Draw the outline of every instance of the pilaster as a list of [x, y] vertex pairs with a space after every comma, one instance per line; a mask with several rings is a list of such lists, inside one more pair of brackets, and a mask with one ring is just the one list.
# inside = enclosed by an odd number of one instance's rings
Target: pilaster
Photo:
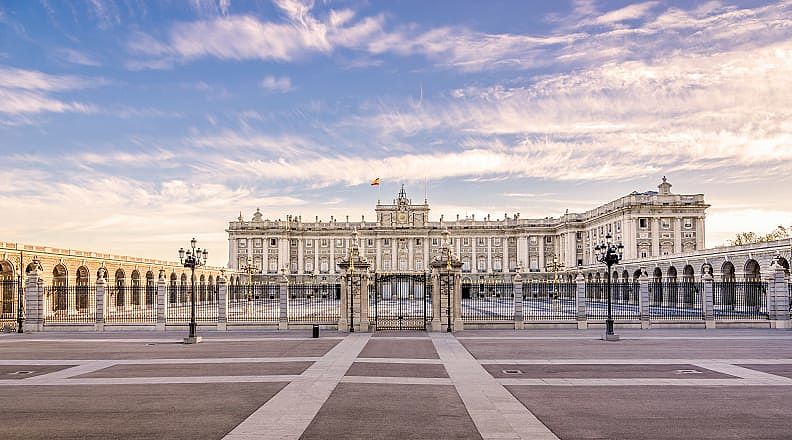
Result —
[[790, 324], [790, 298], [788, 290], [784, 267], [780, 265], [777, 261], [774, 261], [770, 268], [771, 272], [770, 279], [768, 283], [767, 304], [768, 317], [773, 328], [782, 328], [787, 329], [792, 328]]
[[702, 278], [703, 285], [702, 300], [702, 306], [705, 323], [706, 329], [715, 328], [714, 311], [714, 279], [712, 274], [706, 271]]
[[514, 305], [514, 326], [515, 330], [520, 330], [524, 329], [523, 299], [523, 279], [518, 269], [517, 273], [513, 279]]
[[[278, 284], [279, 288], [279, 313], [278, 330], [285, 330], [289, 328], [288, 319], [288, 298], [289, 282], [287, 276], [284, 275], [279, 278]], [[342, 310], [342, 316], [343, 314], [343, 308]]]
[[639, 302], [639, 315], [642, 329], [647, 329], [651, 327], [650, 317], [649, 300], [650, 296], [649, 289], [649, 278], [644, 267], [640, 267], [640, 276], [638, 280], [639, 286], [638, 298]]

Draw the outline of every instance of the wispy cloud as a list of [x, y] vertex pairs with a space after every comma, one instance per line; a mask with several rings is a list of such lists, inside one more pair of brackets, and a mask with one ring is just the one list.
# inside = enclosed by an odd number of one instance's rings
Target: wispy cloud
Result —
[[80, 77], [65, 75], [51, 75], [38, 71], [0, 66], [0, 113], [12, 115], [20, 115], [47, 112], [77, 112], [86, 113], [95, 111], [95, 107], [89, 104], [64, 101], [54, 97], [53, 93], [85, 88], [101, 85], [105, 82], [100, 79], [92, 81]]
[[70, 48], [63, 48], [55, 51], [55, 54], [58, 58], [73, 64], [96, 67], [101, 66], [101, 62], [96, 58], [84, 52]]
[[276, 77], [271, 75], [267, 75], [261, 80], [260, 85], [263, 89], [274, 92], [283, 93], [288, 92], [293, 90], [291, 79], [288, 77]]

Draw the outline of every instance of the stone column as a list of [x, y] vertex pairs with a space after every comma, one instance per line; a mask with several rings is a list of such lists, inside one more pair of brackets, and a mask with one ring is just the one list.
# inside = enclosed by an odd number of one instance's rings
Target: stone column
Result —
[[313, 268], [313, 272], [316, 273], [320, 273], [320, 269], [319, 250], [320, 241], [318, 239], [314, 239], [312, 240], [314, 263]]
[[642, 330], [650, 328], [651, 322], [650, 324], [649, 293], [649, 278], [644, 267], [641, 267], [640, 270], [638, 300], [639, 300], [639, 313]]
[[529, 267], [528, 252], [528, 240], [526, 236], [521, 236], [517, 238], [517, 264], [525, 267]]
[[217, 287], [217, 301], [218, 313], [217, 330], [222, 331], [227, 331], [228, 303], [228, 286], [225, 278], [222, 274], [216, 279]]
[[576, 299], [577, 317], [576, 315], [578, 329], [588, 329], [587, 320], [587, 315], [586, 308], [587, 304], [586, 291], [586, 282], [581, 272], [580, 274], [579, 272], [575, 280], [576, 286]]
[[478, 267], [477, 252], [477, 237], [471, 237], [471, 273], [478, 273], [479, 269]]
[[357, 296], [359, 301], [359, 331], [363, 332], [367, 332], [371, 330], [369, 315], [369, 309], [370, 305], [369, 296], [369, 285], [371, 281], [369, 272], [361, 272], [361, 281], [360, 292]]
[[660, 250], [659, 241], [660, 231], [659, 224], [660, 220], [657, 218], [651, 218], [651, 241], [652, 257], [658, 257], [660, 254]]
[[771, 277], [768, 283], [767, 304], [768, 317], [773, 328], [782, 328], [787, 329], [792, 328], [790, 324], [790, 299], [785, 274], [784, 267], [774, 261], [770, 267], [771, 271]]
[[430, 324], [430, 331], [436, 332], [440, 332], [442, 324], [441, 319], [441, 300], [440, 289], [439, 272], [437, 268], [431, 268], [431, 275], [432, 289], [431, 293], [432, 313], [433, 318]]
[[168, 286], [166, 282], [164, 270], [160, 270], [156, 288], [156, 308], [157, 312], [156, 329], [164, 332], [166, 325], [168, 297]]
[[298, 260], [297, 265], [298, 263], [297, 273], [301, 275], [304, 273], [304, 240], [300, 237], [297, 241], [298, 250], [297, 253]]
[[545, 236], [541, 234], [538, 238], [538, 272], [546, 272], [545, 265]]
[[374, 263], [375, 271], [382, 270], [383, 267], [382, 262], [382, 248], [381, 250], [382, 242], [382, 238], [375, 238], [375, 261]]
[[96, 297], [95, 304], [95, 318], [96, 322], [95, 327], [96, 331], [104, 331], [105, 319], [105, 304], [107, 296], [106, 293], [106, 282], [103, 276], [96, 279], [95, 293]]
[[[492, 238], [490, 237], [486, 237], [485, 240], [486, 240], [487, 258], [487, 266], [485, 270], [485, 272], [493, 272], [492, 259]], [[459, 253], [456, 254], [459, 255]]]
[[333, 237], [329, 238], [330, 251], [329, 264], [329, 273], [331, 274], [335, 274], [336, 272], [335, 249], [335, 239], [336, 238]]
[[509, 261], [509, 257], [508, 236], [504, 236], [502, 239], [502, 250], [503, 248], [502, 257], [502, 261], [501, 265], [502, 269], [502, 272], [506, 273], [510, 273]]
[[524, 329], [523, 302], [523, 279], [518, 269], [517, 272], [513, 279], [514, 305], [514, 326], [515, 330], [520, 330]]
[[454, 275], [454, 281], [452, 295], [453, 303], [452, 310], [453, 312], [452, 331], [463, 331], [464, 326], [461, 314], [461, 261], [458, 267], [451, 268]]
[[391, 237], [391, 256], [390, 254], [391, 262], [391, 267], [390, 271], [399, 271], [398, 264], [398, 238], [394, 236], [395, 237]]
[[673, 253], [678, 254], [682, 252], [682, 221], [680, 217], [674, 217], [673, 222], [672, 231], [674, 235], [674, 249]]
[[288, 300], [289, 282], [288, 278], [285, 274], [278, 280], [279, 290], [279, 313], [278, 330], [285, 330], [289, 328], [288, 319]]
[[703, 286], [702, 299], [702, 305], [706, 329], [715, 328], [714, 311], [714, 278], [712, 274], [706, 271], [702, 277]]
[[[407, 270], [414, 270], [415, 267], [414, 262], [414, 238], [411, 237], [407, 239], [408, 241], [408, 259], [407, 263], [408, 265]], [[401, 270], [401, 268], [398, 269]]]
[[340, 305], [340, 311], [338, 325], [338, 331], [345, 332], [349, 332], [349, 321], [348, 316], [349, 312], [348, 295], [349, 297], [348, 284], [349, 284], [347, 275], [345, 274], [340, 277], [341, 286]]

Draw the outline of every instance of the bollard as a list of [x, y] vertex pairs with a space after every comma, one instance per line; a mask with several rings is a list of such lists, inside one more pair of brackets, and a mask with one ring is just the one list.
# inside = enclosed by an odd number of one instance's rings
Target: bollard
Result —
[[314, 324], [312, 328], [312, 338], [319, 338], [319, 325]]

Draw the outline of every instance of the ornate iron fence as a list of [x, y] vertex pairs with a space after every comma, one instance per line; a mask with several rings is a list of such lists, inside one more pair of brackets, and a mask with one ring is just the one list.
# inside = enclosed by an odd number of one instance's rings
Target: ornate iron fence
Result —
[[134, 284], [130, 286], [120, 285], [111, 285], [106, 287], [105, 322], [109, 324], [118, 323], [132, 324], [136, 323], [151, 324], [156, 323], [157, 316], [156, 295], [156, 286], [153, 284], [142, 286], [138, 284]]
[[304, 283], [302, 284], [290, 284], [288, 288], [287, 307], [288, 322], [299, 324], [337, 324], [340, 316], [340, 299], [341, 285], [325, 283]]
[[[611, 314], [614, 320], [620, 321], [635, 320], [640, 320], [640, 308], [637, 301], [631, 301], [630, 298], [637, 298], [639, 290], [639, 282], [610, 282], [611, 294]], [[594, 283], [586, 283], [586, 295], [587, 299], [586, 308], [587, 319], [596, 321], [607, 319], [608, 297], [608, 282], [596, 282]], [[622, 298], [629, 298], [626, 300], [617, 300], [617, 294]]]
[[278, 323], [280, 314], [280, 286], [277, 284], [239, 284], [228, 286], [228, 307], [227, 322], [266, 323]]
[[17, 328], [19, 293], [19, 283], [15, 280], [0, 280], [0, 332], [9, 331], [15, 331]]
[[717, 320], [747, 320], [768, 319], [767, 306], [767, 289], [768, 285], [766, 282], [754, 281], [732, 282], [727, 281], [725, 282], [714, 282], [714, 289], [713, 301], [714, 309], [714, 318]]
[[523, 285], [523, 319], [526, 321], [548, 321], [571, 320], [576, 319], [576, 291], [577, 287], [575, 283], [563, 282], [525, 282]]
[[688, 281], [679, 282], [669, 281], [655, 281], [649, 283], [649, 305], [650, 319], [671, 320], [704, 320], [703, 299], [703, 283]]
[[514, 296], [512, 283], [488, 282], [463, 284], [462, 290], [461, 309], [461, 317], [463, 321], [502, 321], [514, 319]]
[[[167, 323], [172, 324], [185, 325], [190, 322], [191, 314], [191, 285], [171, 285], [169, 288], [168, 299], [166, 309]], [[196, 321], [203, 323], [216, 323], [218, 318], [217, 285], [196, 285]], [[200, 300], [202, 292], [204, 300]]]
[[44, 324], [93, 324], [96, 320], [96, 291], [94, 286], [86, 285], [69, 286], [67, 285], [53, 285], [44, 287], [43, 316]]

